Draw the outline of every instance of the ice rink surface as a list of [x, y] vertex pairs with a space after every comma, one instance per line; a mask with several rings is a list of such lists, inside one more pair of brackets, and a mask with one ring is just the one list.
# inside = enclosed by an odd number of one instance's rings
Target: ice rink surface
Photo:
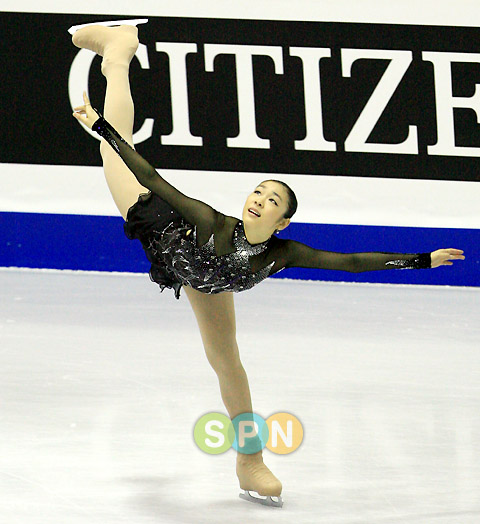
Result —
[[11, 524], [54, 524], [172, 523], [479, 524], [480, 518], [480, 289], [294, 282], [272, 280], [236, 297], [238, 340], [252, 391], [255, 411], [266, 418], [274, 412], [289, 411], [300, 419], [306, 432], [302, 446], [286, 457], [264, 451], [265, 462], [283, 482], [284, 509], [267, 508], [240, 500], [232, 450], [217, 456], [204, 454], [193, 441], [192, 430], [197, 419], [206, 412], [224, 411], [215, 376], [204, 356], [197, 327], [185, 295], [177, 302], [169, 290], [161, 294], [146, 276], [12, 270], [0, 270], [0, 522]]

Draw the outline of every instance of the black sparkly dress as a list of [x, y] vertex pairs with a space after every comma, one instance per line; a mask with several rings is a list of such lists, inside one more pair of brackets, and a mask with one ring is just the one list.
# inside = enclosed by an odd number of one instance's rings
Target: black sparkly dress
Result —
[[220, 255], [216, 254], [214, 234], [212, 234], [206, 243], [199, 245], [197, 239], [197, 228], [186, 222], [181, 215], [155, 194], [149, 193], [140, 197], [138, 202], [129, 210], [124, 227], [128, 239], [139, 239], [151, 264], [150, 275], [151, 280], [159, 284], [162, 290], [166, 287], [173, 288], [178, 299], [181, 286], [186, 285], [204, 293], [213, 294], [225, 291], [237, 292], [249, 289], [269, 276], [274, 261], [253, 273], [249, 260], [252, 256], [261, 254], [267, 250], [269, 241], [254, 245], [250, 244], [246, 238], [242, 222], [238, 221], [234, 228], [232, 242], [233, 251]]
[[150, 278], [162, 288], [173, 288], [177, 299], [184, 284], [204, 293], [237, 292], [249, 289], [269, 276], [287, 267], [300, 267], [339, 270], [354, 272], [391, 269], [419, 269], [432, 267], [430, 253], [412, 254], [369, 252], [365, 253], [338, 253], [314, 249], [300, 242], [272, 237], [263, 243], [252, 245], [247, 240], [242, 222], [235, 218], [222, 214], [203, 202], [191, 198], [183, 194], [163, 179], [147, 161], [125, 142], [110, 124], [100, 115], [92, 128], [111, 145], [142, 185], [151, 191], [141, 196], [136, 203], [129, 209], [124, 227], [127, 238], [140, 240], [151, 265]]

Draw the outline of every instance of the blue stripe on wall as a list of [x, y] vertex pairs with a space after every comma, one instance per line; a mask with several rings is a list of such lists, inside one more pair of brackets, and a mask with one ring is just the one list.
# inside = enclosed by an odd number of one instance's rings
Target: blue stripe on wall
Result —
[[[131, 272], [148, 272], [149, 264], [138, 241], [128, 241], [123, 233], [123, 219], [117, 217], [1, 212], [0, 217], [0, 266]], [[480, 256], [478, 250], [480, 243], [480, 229], [454, 229], [339, 225], [293, 223], [283, 235], [320, 249], [343, 252], [357, 252], [372, 251], [413, 253], [431, 251], [441, 247], [455, 247], [465, 250], [467, 261], [455, 263], [455, 267], [444, 267], [433, 270], [389, 270], [353, 274], [345, 272], [295, 268], [282, 271], [275, 278], [387, 283], [426, 284], [468, 286], [480, 286]]]

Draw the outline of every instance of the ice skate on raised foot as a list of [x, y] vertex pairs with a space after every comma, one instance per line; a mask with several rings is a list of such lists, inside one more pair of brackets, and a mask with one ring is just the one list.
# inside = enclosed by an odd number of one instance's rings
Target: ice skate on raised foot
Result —
[[84, 49], [88, 49], [103, 57], [102, 66], [102, 72], [108, 63], [122, 64], [128, 66], [136, 51], [139, 45], [138, 34], [138, 28], [134, 25], [121, 25], [113, 27], [107, 27], [103, 25], [94, 24], [84, 26], [73, 34], [72, 41], [75, 46]]
[[260, 452], [252, 455], [245, 455], [239, 454], [237, 458], [236, 472], [240, 483], [240, 488], [244, 490], [244, 493], [240, 493], [239, 497], [248, 501], [274, 507], [283, 507], [282, 497], [280, 496], [282, 489], [282, 484], [265, 465]]
[[130, 25], [135, 26], [149, 22], [148, 19], [125, 19], [127, 20], [105, 21], [97, 22], [78, 25], [72, 26], [67, 31], [72, 35], [77, 31], [85, 27], [96, 25], [106, 26], [107, 27], [123, 25]]

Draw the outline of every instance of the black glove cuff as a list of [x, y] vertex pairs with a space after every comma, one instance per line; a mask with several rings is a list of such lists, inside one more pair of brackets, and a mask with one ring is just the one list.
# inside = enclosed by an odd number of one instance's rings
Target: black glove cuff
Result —
[[420, 253], [422, 254], [415, 255], [410, 259], [402, 259], [389, 261], [385, 264], [388, 266], [393, 266], [397, 269], [424, 269], [431, 268], [431, 253]]
[[120, 155], [120, 151], [118, 143], [119, 141], [123, 142], [128, 145], [128, 144], [119, 134], [103, 117], [99, 111], [93, 108], [95, 112], [99, 115], [99, 117], [92, 126], [92, 130], [94, 131], [107, 141], [116, 152]]

